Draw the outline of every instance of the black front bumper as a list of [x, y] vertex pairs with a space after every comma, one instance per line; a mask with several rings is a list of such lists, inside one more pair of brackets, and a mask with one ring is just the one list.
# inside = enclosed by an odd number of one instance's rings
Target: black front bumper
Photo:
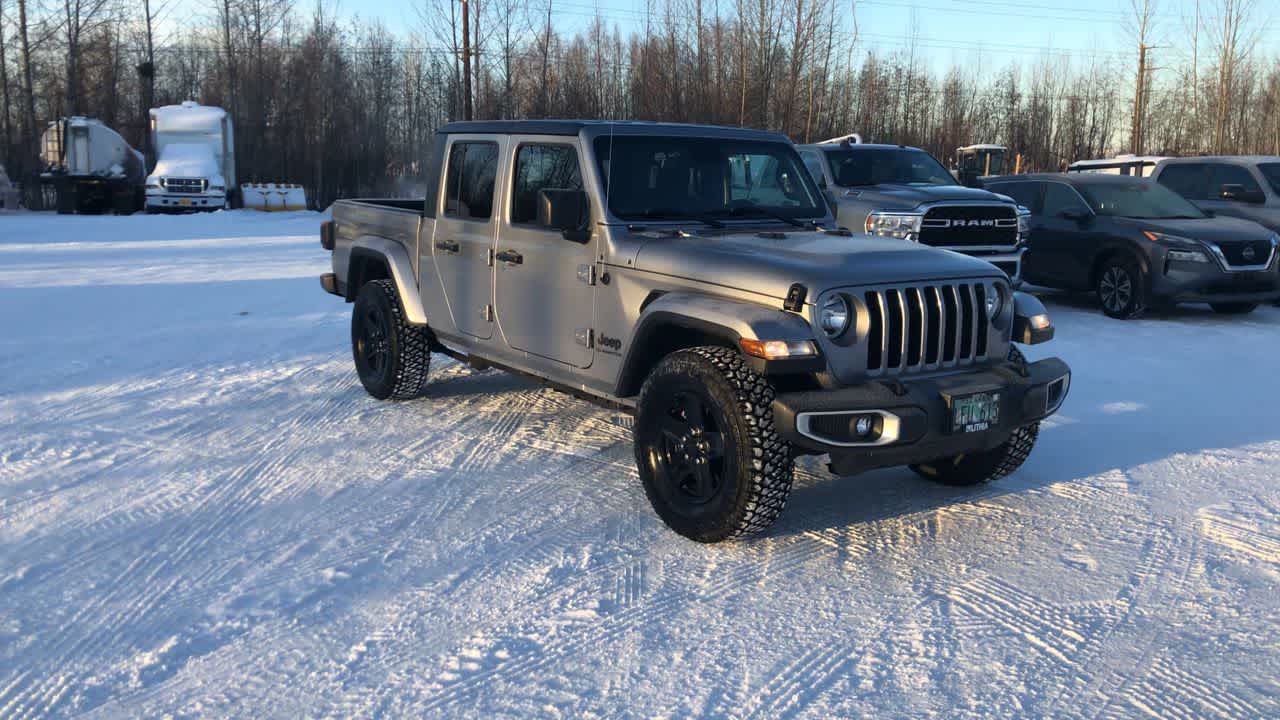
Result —
[[1224, 272], [1216, 262], [1206, 263], [1167, 262], [1160, 272], [1153, 273], [1151, 283], [1152, 297], [1169, 302], [1192, 302], [1215, 303], [1242, 302], [1267, 302], [1280, 297], [1280, 272], [1277, 268], [1278, 263], [1272, 261], [1271, 268], [1262, 271]]
[[[1052, 358], [1029, 364], [1024, 375], [1011, 363], [945, 376], [894, 381], [872, 381], [856, 387], [779, 394], [772, 405], [776, 430], [800, 454], [830, 454], [834, 472], [847, 475], [878, 467], [912, 464], [997, 447], [1016, 429], [1050, 415], [1060, 407], [1070, 387], [1070, 368], [1060, 359]], [[818, 414], [868, 413], [877, 412], [892, 418], [895, 433], [865, 442], [841, 442], [814, 430], [813, 419]], [[990, 391], [1001, 393], [999, 422], [980, 432], [951, 433], [951, 413], [947, 397]]]

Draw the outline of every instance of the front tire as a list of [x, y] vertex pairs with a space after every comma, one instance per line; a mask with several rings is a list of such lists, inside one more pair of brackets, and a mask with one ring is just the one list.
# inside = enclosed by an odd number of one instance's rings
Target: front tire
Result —
[[1210, 305], [1214, 312], [1219, 314], [1238, 315], [1248, 314], [1254, 311], [1258, 307], [1258, 303], [1234, 302], [1228, 303], [1211, 303]]
[[637, 464], [645, 492], [657, 514], [672, 530], [695, 541], [709, 543], [760, 532], [772, 524], [785, 505], [793, 483], [793, 462], [790, 446], [781, 439], [774, 428], [772, 413], [773, 389], [763, 377], [749, 368], [735, 349], [707, 346], [678, 351], [661, 360], [645, 381], [638, 400], [634, 435]]
[[1105, 260], [1098, 273], [1095, 284], [1095, 290], [1104, 313], [1110, 317], [1118, 319], [1132, 319], [1141, 315], [1146, 308], [1146, 279], [1139, 264], [1131, 258], [1124, 256], [1115, 256]]
[[381, 279], [368, 282], [360, 289], [353, 307], [351, 332], [354, 363], [361, 382], [368, 393], [378, 399], [410, 399], [419, 395], [427, 378], [429, 365], [428, 333], [425, 328], [409, 324], [405, 319], [396, 288], [391, 280]]
[[[1038, 437], [1039, 421], [1016, 429], [1006, 441], [996, 448], [976, 453], [968, 453], [911, 466], [912, 470], [925, 479], [951, 486], [969, 486], [987, 483], [1005, 477], [1020, 468], [1030, 454]], [[1027, 361], [1019, 349], [1010, 345], [1009, 360], [1024, 367]]]

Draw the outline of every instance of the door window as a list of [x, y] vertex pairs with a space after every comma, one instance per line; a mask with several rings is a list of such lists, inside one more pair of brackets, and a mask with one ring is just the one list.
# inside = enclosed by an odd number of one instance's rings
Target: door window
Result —
[[528, 224], [537, 222], [537, 206], [539, 190], [548, 189], [583, 190], [583, 184], [575, 147], [568, 145], [523, 145], [519, 149], [516, 155], [511, 213], [511, 223], [516, 224]]
[[803, 150], [800, 154], [806, 168], [814, 180], [821, 186], [825, 186], [825, 180], [822, 167], [821, 160], [817, 152], [810, 150]]
[[1007, 182], [1005, 183], [986, 183], [987, 188], [994, 192], [1006, 195], [1014, 199], [1016, 203], [1026, 208], [1033, 214], [1040, 214], [1039, 190], [1040, 184], [1032, 182]]
[[1062, 183], [1051, 182], [1044, 185], [1043, 214], [1050, 217], [1055, 217], [1066, 211], [1089, 212], [1088, 208], [1077, 192], [1069, 186]]
[[1211, 198], [1219, 198], [1223, 185], [1241, 185], [1246, 192], [1257, 192], [1262, 189], [1249, 171], [1244, 167], [1226, 164], [1209, 164], [1209, 169]]
[[488, 142], [458, 142], [453, 145], [450, 152], [446, 185], [445, 216], [463, 219], [486, 220], [491, 217], [496, 178], [498, 150], [497, 144]]
[[1216, 192], [1211, 195], [1209, 191], [1210, 187], [1205, 170], [1205, 165], [1197, 163], [1167, 165], [1157, 178], [1158, 183], [1167, 187], [1185, 198], [1192, 200], [1202, 200], [1217, 196]]

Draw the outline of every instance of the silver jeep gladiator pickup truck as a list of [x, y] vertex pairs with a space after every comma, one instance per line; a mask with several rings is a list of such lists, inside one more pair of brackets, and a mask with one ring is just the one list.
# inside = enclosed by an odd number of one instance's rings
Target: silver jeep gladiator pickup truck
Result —
[[340, 200], [320, 232], [322, 246], [332, 251], [333, 272], [321, 277], [323, 289], [354, 303], [351, 330], [355, 366], [366, 391], [378, 398], [415, 398], [424, 387], [432, 354], [531, 376], [581, 397], [634, 414], [634, 445], [640, 479], [657, 514], [675, 531], [698, 541], [713, 542], [762, 530], [773, 522], [789, 497], [795, 456], [828, 454], [832, 471], [845, 476], [876, 467], [909, 465], [928, 479], [963, 486], [998, 478], [1018, 468], [1032, 449], [1041, 419], [1058, 410], [1069, 388], [1070, 369], [1057, 358], [1028, 363], [1011, 344], [1048, 341], [1054, 329], [1038, 300], [1011, 290], [1008, 279], [990, 263], [888, 238], [855, 237], [836, 227], [820, 191], [787, 138], [767, 132], [705, 126], [623, 122], [510, 121], [450, 123], [437, 132], [425, 201]]

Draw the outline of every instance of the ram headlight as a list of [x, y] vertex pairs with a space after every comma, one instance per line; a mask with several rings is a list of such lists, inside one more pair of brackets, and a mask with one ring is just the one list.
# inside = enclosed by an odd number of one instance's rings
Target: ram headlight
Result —
[[923, 216], [915, 213], [881, 212], [873, 212], [868, 215], [864, 224], [864, 231], [868, 234], [883, 237], [890, 237], [916, 242], [918, 238]]
[[1017, 221], [1018, 245], [1026, 244], [1029, 241], [1030, 233], [1031, 214], [1028, 208], [1019, 205], [1017, 208]]
[[844, 333], [849, 328], [851, 317], [851, 311], [848, 301], [841, 294], [833, 294], [823, 301], [818, 313], [818, 324], [828, 337], [835, 338]]

